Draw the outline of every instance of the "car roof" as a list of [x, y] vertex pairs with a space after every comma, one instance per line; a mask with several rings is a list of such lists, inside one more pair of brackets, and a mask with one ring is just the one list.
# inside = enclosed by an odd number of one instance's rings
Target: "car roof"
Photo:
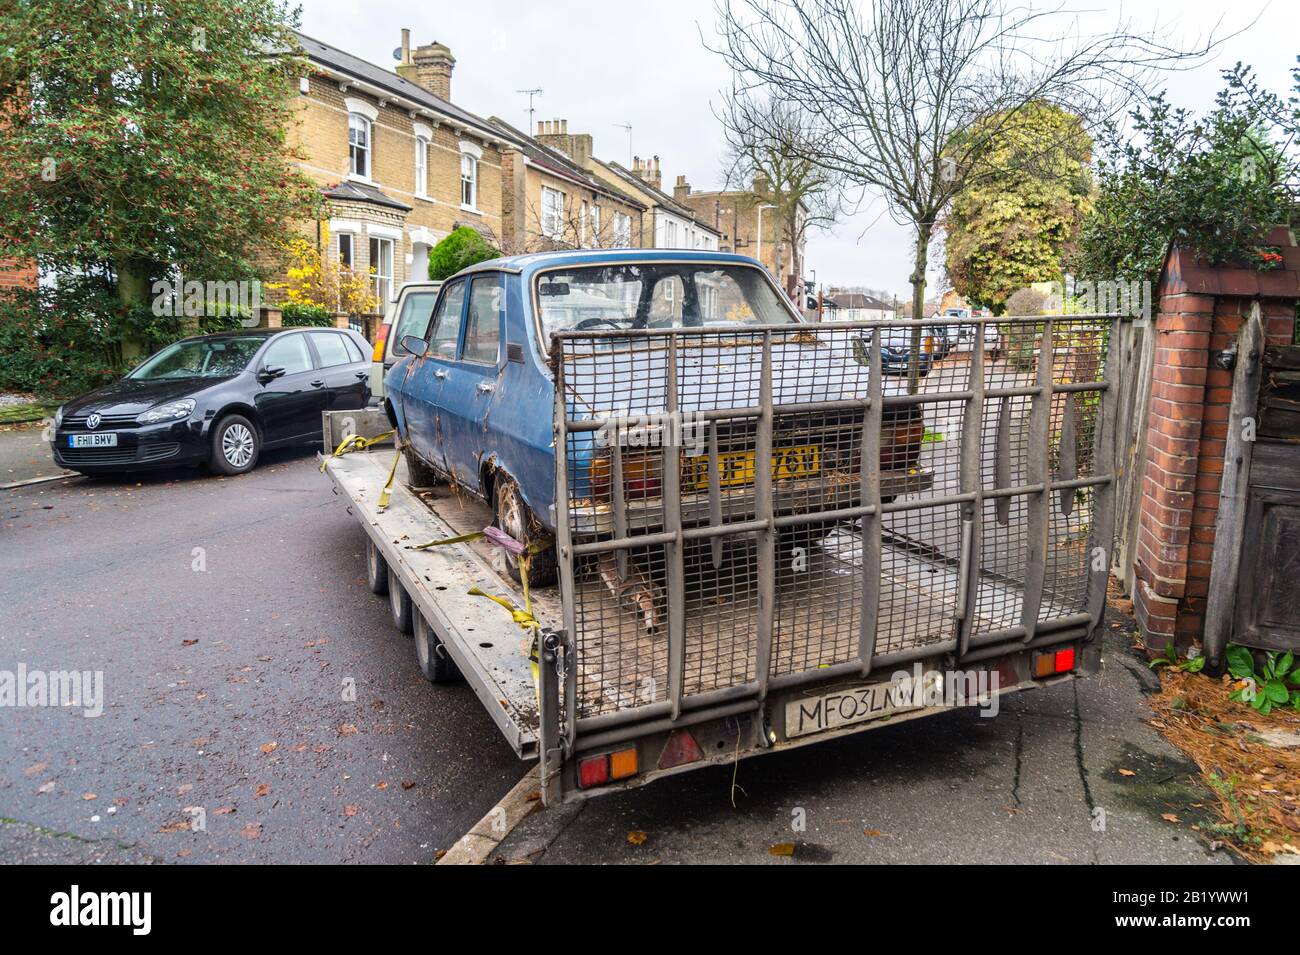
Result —
[[478, 263], [460, 271], [453, 278], [482, 271], [505, 271], [529, 276], [543, 270], [557, 267], [599, 265], [625, 263], [689, 263], [693, 262], [762, 267], [756, 259], [733, 253], [698, 250], [664, 249], [587, 249], [532, 253], [497, 258]]

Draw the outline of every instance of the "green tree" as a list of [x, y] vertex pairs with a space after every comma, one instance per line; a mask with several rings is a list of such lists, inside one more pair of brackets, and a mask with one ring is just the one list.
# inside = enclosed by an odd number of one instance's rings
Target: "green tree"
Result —
[[261, 278], [274, 263], [268, 251], [285, 246], [295, 219], [313, 214], [318, 192], [291, 164], [285, 136], [293, 115], [295, 15], [275, 0], [12, 0], [0, 12], [0, 155], [0, 258], [35, 259], [43, 268], [83, 277], [119, 303], [105, 318], [105, 333], [119, 337], [127, 356], [150, 344], [152, 283], [179, 272], [187, 280], [230, 282]]
[[1034, 103], [1012, 116], [994, 115], [986, 121], [998, 130], [994, 135], [977, 134], [987, 142], [983, 174], [970, 179], [954, 198], [944, 222], [946, 268], [953, 287], [974, 305], [1002, 312], [1009, 296], [1032, 283], [1061, 280], [1063, 260], [1072, 253], [1084, 218], [1091, 208], [1090, 139], [1076, 116], [1051, 103]]
[[[1202, 119], [1169, 104], [1161, 94], [1148, 109], [1132, 112], [1132, 130], [1109, 129], [1098, 166], [1098, 187], [1094, 211], [1085, 222], [1072, 270], [1084, 277], [1155, 281], [1171, 241], [1196, 251], [1212, 264], [1247, 258], [1267, 226], [1290, 223], [1295, 211], [1297, 113], [1294, 99], [1286, 102], [1259, 87], [1250, 69], [1239, 64], [1224, 73], [1226, 83], [1213, 111]], [[1300, 70], [1293, 70], [1294, 89], [1300, 93]]]
[[501, 256], [501, 252], [471, 227], [461, 226], [454, 230], [430, 250], [428, 261], [428, 275], [430, 280], [443, 281], [468, 266]]

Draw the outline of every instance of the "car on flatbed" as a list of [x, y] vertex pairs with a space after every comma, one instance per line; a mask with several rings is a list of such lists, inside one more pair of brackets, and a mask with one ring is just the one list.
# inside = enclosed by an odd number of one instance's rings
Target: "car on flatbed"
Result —
[[[638, 336], [707, 330], [723, 331], [777, 326], [781, 367], [770, 382], [777, 402], [839, 401], [855, 357], [819, 346], [817, 326], [804, 323], [756, 261], [739, 255], [661, 250], [591, 251], [534, 254], [482, 262], [449, 279], [441, 288], [425, 329], [402, 336], [399, 345], [407, 354], [386, 376], [384, 406], [401, 438], [410, 480], [418, 487], [447, 481], [490, 504], [500, 528], [531, 551], [533, 582], [550, 584], [555, 578], [556, 451], [552, 428], [555, 388], [549, 364], [552, 334], [603, 332], [590, 347], [593, 359], [635, 347]], [[617, 514], [638, 530], [664, 526], [662, 457], [656, 447], [640, 447], [633, 434], [591, 434], [570, 448], [567, 469], [578, 490], [578, 535], [597, 536], [613, 532]], [[771, 448], [771, 472], [778, 515], [856, 506], [861, 422], [857, 410], [829, 411], [795, 437]], [[723, 344], [696, 348], [679, 366], [676, 401], [687, 416], [756, 403], [763, 371], [753, 355]], [[882, 497], [928, 489], [933, 478], [919, 464], [925, 425], [920, 408], [910, 405], [888, 408], [881, 421]], [[737, 422], [721, 435], [718, 505], [728, 513], [755, 512], [755, 455], [752, 423]], [[614, 363], [593, 378], [571, 383], [565, 401], [574, 414], [613, 415], [653, 385]], [[707, 524], [712, 509], [707, 450], [701, 446], [687, 457], [677, 509], [686, 525]], [[823, 380], [810, 383], [797, 369], [809, 360], [825, 364]], [[834, 521], [800, 529], [803, 538], [818, 540], [834, 529]], [[656, 442], [661, 422], [646, 420], [643, 437]], [[615, 465], [610, 438], [627, 447]]]

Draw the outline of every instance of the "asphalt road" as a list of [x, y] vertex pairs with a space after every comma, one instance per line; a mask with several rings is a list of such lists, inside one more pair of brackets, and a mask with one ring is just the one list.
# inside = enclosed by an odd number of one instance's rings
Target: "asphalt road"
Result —
[[[10, 490], [0, 496], [0, 670], [102, 670], [106, 706], [98, 718], [70, 708], [0, 706], [0, 861], [428, 862], [488, 811], [524, 771], [465, 685], [429, 686], [415, 669], [410, 641], [390, 628], [384, 603], [364, 588], [361, 530], [306, 454], [278, 453], [251, 475], [227, 480], [184, 472], [138, 481], [69, 481]], [[1190, 765], [1147, 725], [1143, 697], [1154, 679], [1115, 630], [1104, 677], [1007, 698], [997, 718], [962, 710], [739, 764], [733, 803], [733, 768], [704, 770], [527, 819], [496, 853], [499, 861], [570, 862], [1229, 862], [1206, 849], [1197, 831], [1209, 802]], [[794, 855], [773, 856], [769, 847], [789, 842]]]

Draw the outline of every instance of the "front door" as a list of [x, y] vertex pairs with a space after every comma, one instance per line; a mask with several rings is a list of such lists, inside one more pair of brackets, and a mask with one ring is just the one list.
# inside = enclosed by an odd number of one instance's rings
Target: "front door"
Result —
[[480, 457], [491, 449], [491, 442], [486, 433], [487, 418], [495, 392], [502, 356], [503, 289], [500, 274], [488, 273], [472, 278], [463, 337], [457, 359], [449, 368], [439, 402], [442, 439], [447, 469], [460, 485], [476, 490], [481, 490]]
[[262, 424], [264, 442], [268, 444], [290, 441], [319, 434], [326, 397], [325, 383], [320, 371], [316, 367], [304, 333], [288, 333], [275, 337], [264, 351], [258, 370], [283, 369], [283, 374], [261, 385], [254, 401]]
[[444, 386], [449, 370], [455, 363], [465, 299], [466, 281], [460, 280], [444, 285], [424, 337], [430, 346], [425, 358], [415, 360], [407, 370], [406, 380], [401, 389], [403, 414], [407, 431], [407, 438], [416, 454], [425, 462], [447, 473], [442, 444], [440, 406]]

